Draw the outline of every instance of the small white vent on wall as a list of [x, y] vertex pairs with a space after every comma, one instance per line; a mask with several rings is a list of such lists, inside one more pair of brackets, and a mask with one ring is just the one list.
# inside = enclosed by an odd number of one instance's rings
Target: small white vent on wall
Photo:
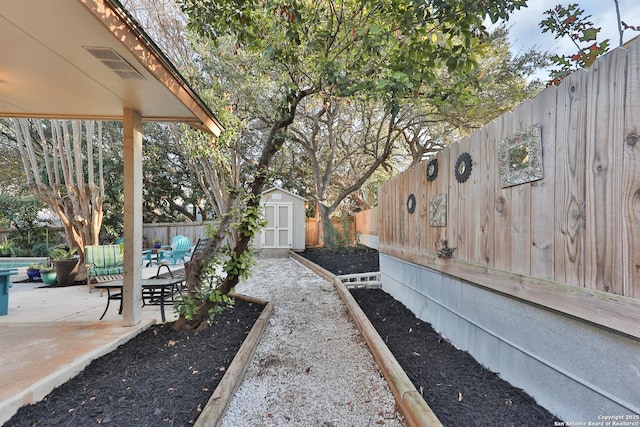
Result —
[[121, 78], [127, 80], [144, 80], [144, 77], [132, 66], [113, 49], [104, 47], [83, 47], [86, 51], [99, 60], [106, 66], [114, 72]]

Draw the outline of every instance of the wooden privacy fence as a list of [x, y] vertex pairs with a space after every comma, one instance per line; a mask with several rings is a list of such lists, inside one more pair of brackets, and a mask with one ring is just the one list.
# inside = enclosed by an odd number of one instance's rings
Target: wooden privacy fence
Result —
[[213, 224], [212, 220], [205, 222], [194, 222], [172, 223], [147, 223], [143, 224], [143, 235], [146, 240], [147, 247], [150, 246], [155, 238], [160, 238], [163, 245], [167, 245], [171, 243], [173, 238], [177, 235], [182, 235], [188, 237], [194, 246], [198, 239], [205, 236], [207, 226]]
[[315, 247], [319, 246], [320, 240], [320, 235], [321, 223], [319, 218], [306, 218], [305, 237], [305, 247]]
[[[520, 105], [437, 155], [438, 173], [433, 180], [427, 180], [427, 162], [422, 163], [380, 186], [379, 247], [380, 252], [448, 273], [467, 281], [582, 318], [640, 337], [640, 42], [635, 42], [628, 50], [619, 48], [602, 57], [587, 71], [581, 70], [566, 78], [559, 87], [549, 87], [534, 99]], [[502, 188], [499, 157], [503, 143], [535, 124], [539, 125], [541, 135], [543, 180]], [[456, 162], [464, 152], [471, 157], [471, 171], [466, 182], [458, 182], [455, 173]], [[447, 239], [449, 248], [455, 248], [452, 259], [437, 256], [441, 239]], [[430, 224], [438, 215], [445, 216], [446, 224]], [[518, 169], [507, 164], [506, 172]]]
[[365, 210], [360, 212], [356, 214], [354, 218], [355, 228], [356, 233], [362, 235], [362, 234], [369, 235], [378, 235], [378, 211], [377, 206], [376, 208]]
[[[322, 221], [318, 218], [306, 218], [305, 245], [307, 247], [311, 247], [324, 246], [323, 231]], [[340, 233], [342, 233], [345, 226], [349, 228], [349, 237], [348, 245], [354, 245], [356, 234], [354, 226], [354, 217], [333, 217], [331, 219], [333, 227]]]

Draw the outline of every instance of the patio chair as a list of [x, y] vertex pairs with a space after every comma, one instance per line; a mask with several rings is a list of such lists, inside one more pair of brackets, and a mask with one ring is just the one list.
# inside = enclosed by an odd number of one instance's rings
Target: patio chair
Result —
[[158, 265], [163, 264], [170, 263], [174, 266], [178, 261], [186, 262], [185, 257], [191, 246], [191, 242], [189, 238], [183, 236], [172, 241], [171, 249], [165, 250], [160, 250], [158, 253]]
[[[142, 263], [144, 267], [146, 261], [146, 263], [147, 267], [151, 265], [153, 262], [153, 255], [152, 250], [144, 249], [142, 251]], [[119, 237], [114, 241], [113, 245], [117, 245], [120, 247], [120, 251], [123, 257], [124, 255], [124, 244], [125, 240], [124, 237]]]
[[210, 239], [209, 237], [204, 237], [206, 238], [202, 238], [198, 239], [197, 243], [188, 250], [187, 255], [191, 258], [196, 254], [202, 252]]
[[123, 279], [124, 268], [122, 262], [122, 254], [120, 245], [115, 245], [91, 245], [85, 247], [85, 253], [87, 273], [87, 284], [91, 293], [93, 283]]
[[[189, 261], [195, 255], [203, 251], [207, 244], [210, 239], [208, 236], [203, 238], [199, 238], [196, 244], [190, 247], [186, 252], [185, 257], [189, 257]], [[170, 277], [174, 277], [172, 271], [169, 267], [168, 263], [159, 264], [157, 272], [156, 277], [159, 277], [163, 266], [167, 271]], [[188, 261], [184, 261], [185, 265], [189, 262]]]
[[[210, 239], [209, 237], [199, 238], [196, 245], [190, 247], [187, 252], [185, 256], [187, 256], [191, 259], [194, 255], [203, 251], [207, 244]], [[158, 269], [155, 277], [159, 278], [164, 267], [169, 277], [174, 278], [174, 273], [179, 274], [184, 274], [184, 271], [176, 270], [172, 271], [170, 268], [169, 263], [159, 263]], [[182, 292], [186, 286], [186, 281], [182, 283], [182, 286], [177, 287], [178, 292]], [[185, 265], [189, 262], [188, 261], [184, 261]], [[208, 278], [202, 278], [206, 280]]]

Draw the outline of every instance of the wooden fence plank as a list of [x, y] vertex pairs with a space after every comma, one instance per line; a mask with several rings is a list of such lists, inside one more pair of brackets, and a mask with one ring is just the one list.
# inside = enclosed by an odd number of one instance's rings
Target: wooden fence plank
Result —
[[622, 136], [624, 96], [624, 85], [626, 58], [626, 49], [616, 49], [594, 64], [589, 73], [589, 100], [587, 109], [586, 178], [586, 212], [585, 233], [586, 237], [585, 254], [585, 282], [587, 286], [603, 291], [622, 294], [622, 254], [621, 250], [622, 220], [621, 199], [622, 177]]
[[451, 246], [457, 246], [457, 251], [456, 256], [468, 259], [474, 256], [473, 253], [475, 242], [475, 231], [474, 227], [478, 223], [476, 212], [470, 200], [474, 191], [478, 189], [480, 170], [478, 160], [480, 157], [480, 148], [477, 144], [472, 146], [470, 137], [465, 137], [459, 143], [460, 149], [460, 153], [469, 153], [472, 160], [472, 170], [466, 182], [460, 183], [456, 186], [457, 190], [457, 209], [458, 219], [455, 224], [457, 228], [456, 232], [457, 238], [456, 244]]
[[390, 220], [387, 225], [392, 232], [391, 240], [396, 246], [401, 246], [401, 238], [403, 234], [403, 224], [401, 217], [404, 213], [401, 208], [404, 206], [404, 201], [400, 202], [403, 197], [405, 192], [401, 190], [402, 176], [398, 176], [393, 179], [392, 184], [389, 189], [389, 202], [387, 208], [390, 215]]
[[[449, 182], [452, 178], [455, 182], [455, 178], [451, 176], [452, 170], [450, 165], [451, 159], [450, 149], [446, 149], [438, 153], [439, 165], [440, 170], [434, 184], [435, 195], [448, 194]], [[440, 227], [433, 227], [433, 235], [430, 252], [431, 254], [435, 255], [440, 241], [442, 239], [453, 241], [453, 237], [449, 235], [449, 226], [452, 221], [449, 215], [452, 210], [451, 203], [447, 195], [446, 209], [447, 215], [446, 222], [446, 226]]]
[[401, 175], [401, 196], [398, 204], [398, 208], [401, 213], [401, 220], [403, 225], [402, 230], [402, 235], [400, 238], [400, 244], [404, 247], [409, 247], [412, 231], [412, 215], [410, 215], [407, 209], [407, 204], [409, 196], [412, 192], [411, 184], [412, 170]]
[[466, 206], [467, 226], [464, 232], [465, 236], [466, 245], [468, 252], [467, 259], [477, 262], [482, 262], [482, 253], [485, 246], [486, 236], [482, 231], [482, 224], [484, 212], [483, 209], [487, 205], [483, 201], [483, 195], [481, 189], [486, 187], [486, 166], [483, 162], [483, 152], [484, 148], [483, 139], [484, 132], [474, 132], [469, 138], [469, 151], [474, 163], [472, 174], [470, 177], [470, 184], [467, 188], [466, 195]]
[[388, 244], [393, 244], [394, 242], [391, 235], [392, 228], [389, 223], [391, 218], [392, 212], [389, 205], [389, 201], [391, 197], [390, 193], [391, 189], [392, 181], [391, 179], [380, 186], [378, 191], [379, 197], [378, 205], [380, 212], [384, 212], [384, 214], [379, 216], [379, 241], [385, 241], [390, 243]]
[[416, 248], [420, 248], [420, 238], [422, 227], [422, 215], [421, 213], [425, 204], [423, 195], [422, 194], [422, 188], [419, 174], [421, 169], [420, 166], [415, 166], [408, 175], [409, 181], [408, 185], [411, 194], [414, 194], [416, 204], [413, 213], [409, 215], [410, 223], [411, 224], [410, 228], [409, 243], [410, 247]]
[[[457, 180], [455, 174], [455, 166], [461, 152], [460, 143], [454, 143], [449, 146], [448, 152], [450, 156], [448, 162], [448, 166], [444, 168], [443, 173], [448, 175], [449, 181], [448, 191], [444, 191], [448, 196], [447, 222], [446, 233], [446, 238], [449, 247], [453, 247], [457, 248], [461, 245], [458, 238], [460, 225], [459, 222], [463, 217], [460, 211], [460, 205], [458, 197], [458, 192], [461, 184]], [[460, 256], [459, 252], [455, 255]]]
[[[511, 187], [503, 189], [496, 180], [495, 223], [495, 236], [494, 240], [495, 250], [495, 266], [501, 269], [510, 270], [512, 265], [512, 240], [511, 236], [512, 224], [512, 210], [511, 195], [513, 190]], [[496, 144], [503, 138], [513, 134], [513, 113], [507, 112], [499, 118], [500, 127], [499, 133], [496, 137]]]
[[640, 43], [635, 42], [631, 47], [628, 55], [626, 79], [626, 93], [625, 104], [623, 158], [623, 192], [622, 197], [623, 217], [622, 221], [623, 275], [624, 294], [631, 297], [640, 298]]
[[[510, 225], [511, 247], [512, 261], [510, 270], [516, 273], [525, 274], [530, 274], [531, 250], [531, 199], [530, 194], [531, 184], [527, 183], [510, 187], [511, 212]], [[531, 126], [532, 122], [533, 101], [527, 100], [516, 107], [512, 116], [512, 134], [521, 133]]]
[[558, 89], [556, 134], [554, 146], [556, 163], [555, 178], [555, 220], [556, 226], [555, 257], [555, 280], [573, 285], [584, 286], [584, 169], [586, 130], [586, 98], [587, 72], [580, 70], [564, 79]]
[[479, 230], [481, 237], [476, 248], [477, 255], [475, 261], [479, 263], [491, 266], [495, 266], [495, 213], [496, 193], [497, 183], [499, 180], [497, 172], [497, 152], [496, 148], [499, 132], [500, 123], [495, 120], [483, 127], [481, 134], [482, 144], [479, 173], [483, 176], [480, 182], [484, 185], [476, 192], [481, 198], [478, 206], [478, 210], [481, 216], [480, 219]]
[[553, 86], [548, 88], [537, 97], [533, 112], [532, 122], [540, 125], [543, 156], [543, 169], [544, 179], [531, 183], [531, 201], [530, 205], [531, 215], [531, 274], [537, 277], [554, 280], [555, 274], [554, 256], [555, 252], [555, 233], [559, 231], [556, 221], [555, 215], [550, 215], [550, 212], [555, 212], [555, 193], [554, 188], [556, 168], [556, 159], [554, 155], [555, 147], [556, 119], [557, 87]]
[[432, 251], [431, 244], [435, 232], [434, 227], [430, 227], [430, 199], [433, 194], [435, 194], [435, 181], [429, 181], [427, 178], [427, 167], [430, 160], [438, 156], [434, 156], [426, 161], [422, 162], [421, 173], [421, 181], [423, 184], [423, 194], [425, 206], [424, 217], [422, 222], [423, 226], [422, 231], [422, 237], [420, 243], [420, 250], [423, 252], [428, 252]]

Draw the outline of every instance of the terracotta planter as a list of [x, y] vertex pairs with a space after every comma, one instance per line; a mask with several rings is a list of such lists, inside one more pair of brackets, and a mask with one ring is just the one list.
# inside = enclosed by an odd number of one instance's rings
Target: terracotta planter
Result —
[[74, 258], [75, 259], [61, 260], [57, 260], [53, 262], [55, 267], [57, 278], [58, 286], [70, 286], [74, 284], [75, 279], [77, 271], [78, 259]]

